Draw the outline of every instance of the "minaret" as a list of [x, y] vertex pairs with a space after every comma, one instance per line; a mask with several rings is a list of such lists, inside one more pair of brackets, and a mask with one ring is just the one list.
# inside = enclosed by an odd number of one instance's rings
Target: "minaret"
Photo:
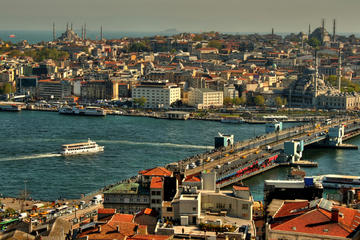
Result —
[[308, 30], [308, 36], [310, 36], [311, 32], [311, 25], [309, 23]]
[[70, 30], [69, 29], [69, 23], [67, 23], [66, 26], [66, 31]]
[[84, 40], [84, 27], [82, 24], [81, 33], [81, 39]]
[[336, 42], [336, 19], [334, 19], [333, 22], [333, 42]]
[[318, 77], [318, 58], [317, 51], [315, 51], [315, 71], [314, 84], [315, 98], [317, 95], [317, 83], [318, 79], [317, 81]]
[[325, 27], [325, 19], [323, 17], [322, 22], [322, 30], [324, 33]]
[[55, 26], [55, 22], [53, 22], [53, 40], [55, 43], [56, 39], [56, 35]]
[[341, 54], [341, 50], [339, 47], [338, 58], [339, 56], [338, 63], [338, 89], [340, 93], [341, 91], [341, 81], [342, 75], [341, 71], [342, 65]]
[[100, 41], [103, 41], [103, 29], [101, 24], [100, 31]]
[[71, 32], [73, 29], [73, 23], [71, 21]]
[[84, 25], [84, 40], [86, 40], [86, 22]]

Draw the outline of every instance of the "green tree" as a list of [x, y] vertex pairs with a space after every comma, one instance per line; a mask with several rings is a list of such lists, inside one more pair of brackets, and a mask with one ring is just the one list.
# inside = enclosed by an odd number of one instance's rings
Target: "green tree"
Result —
[[265, 102], [265, 100], [263, 96], [259, 95], [255, 97], [254, 100], [255, 105], [260, 106], [264, 106]]
[[144, 107], [145, 104], [147, 100], [145, 97], [139, 97], [141, 98], [136, 98], [134, 99], [134, 103], [135, 105], [140, 107]]
[[242, 97], [235, 97], [233, 100], [233, 104], [236, 105], [242, 105], [246, 103], [246, 99], [243, 95]]
[[222, 49], [222, 43], [220, 41], [216, 40], [211, 40], [210, 42], [209, 40], [208, 47], [215, 48], [220, 49], [218, 50]]
[[318, 39], [313, 37], [314, 38], [309, 39], [308, 42], [309, 45], [316, 48], [317, 46], [318, 48], [321, 44], [321, 43]]
[[8, 94], [16, 92], [15, 91], [14, 87], [9, 83], [5, 83], [5, 85], [0, 89], [0, 93], [4, 94]]
[[231, 106], [233, 104], [233, 100], [229, 97], [225, 97], [223, 100], [223, 105], [227, 106]]
[[198, 34], [194, 36], [193, 41], [202, 41], [203, 39], [202, 35]]
[[148, 46], [146, 42], [142, 41], [140, 42], [132, 43], [130, 46], [128, 50], [131, 52], [146, 52], [150, 51], [150, 47]]
[[282, 105], [284, 105], [283, 99], [279, 96], [278, 95], [275, 99], [275, 103], [277, 107], [282, 107]]

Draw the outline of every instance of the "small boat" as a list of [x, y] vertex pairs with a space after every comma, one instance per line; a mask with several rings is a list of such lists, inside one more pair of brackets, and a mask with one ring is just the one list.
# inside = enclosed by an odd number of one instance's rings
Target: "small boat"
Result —
[[7, 37], [11, 38], [15, 38], [17, 36], [14, 34], [12, 34]]
[[221, 118], [221, 122], [224, 123], [236, 123], [234, 124], [240, 123], [244, 123], [245, 121], [242, 117], [230, 116], [226, 117]]
[[104, 146], [100, 146], [95, 142], [89, 139], [87, 140], [89, 141], [80, 143], [68, 144], [62, 145], [62, 150], [60, 153], [61, 155], [66, 156], [72, 155], [89, 154], [101, 152], [105, 151], [104, 150]]
[[17, 112], [21, 111], [21, 106], [17, 104], [0, 104], [0, 111], [6, 111]]

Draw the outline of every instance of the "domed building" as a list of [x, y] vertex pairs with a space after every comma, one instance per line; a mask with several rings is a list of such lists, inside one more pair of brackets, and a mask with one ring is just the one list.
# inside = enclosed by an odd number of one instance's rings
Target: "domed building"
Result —
[[66, 31], [63, 33], [62, 34], [58, 39], [58, 41], [74, 42], [75, 41], [81, 40], [81, 38], [73, 31], [72, 26], [71, 24], [71, 28], [70, 30], [67, 23]]
[[329, 33], [325, 28], [325, 23], [323, 19], [322, 24], [323, 25], [317, 28], [310, 34], [309, 39], [314, 38], [318, 40], [323, 44], [321, 45], [328, 45], [330, 42], [331, 38]]

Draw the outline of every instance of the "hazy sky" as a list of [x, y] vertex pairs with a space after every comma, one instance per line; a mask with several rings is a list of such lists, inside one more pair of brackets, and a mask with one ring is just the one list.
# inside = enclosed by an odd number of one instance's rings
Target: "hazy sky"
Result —
[[67, 22], [73, 22], [75, 29], [80, 29], [82, 24], [86, 22], [89, 29], [96, 30], [103, 24], [104, 32], [109, 31], [160, 31], [171, 28], [175, 28], [179, 31], [189, 31], [196, 32], [213, 30], [224, 32], [270, 32], [272, 27], [278, 32], [297, 32], [302, 31], [307, 32], [309, 23], [314, 28], [320, 25], [322, 17], [326, 19], [326, 28], [332, 31], [332, 19], [337, 18], [337, 32], [360, 32], [360, 16], [358, 12], [360, 8], [360, 0], [221, 0], [84, 0], [0, 0], [0, 30], [51, 30], [53, 20], [56, 24], [58, 30], [64, 29]]

